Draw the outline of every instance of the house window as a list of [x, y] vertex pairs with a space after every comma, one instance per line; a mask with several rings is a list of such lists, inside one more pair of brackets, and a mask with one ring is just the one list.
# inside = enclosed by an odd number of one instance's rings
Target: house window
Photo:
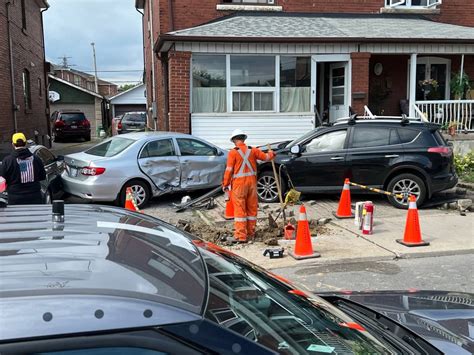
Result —
[[219, 113], [226, 112], [226, 55], [194, 55], [192, 59], [192, 112], [197, 113]]
[[230, 80], [232, 100], [232, 111], [275, 111], [274, 102], [276, 76], [275, 69], [275, 56], [230, 56]]
[[281, 56], [280, 59], [280, 112], [311, 112], [311, 57]]
[[276, 1], [274, 0], [222, 0], [222, 3], [225, 4], [238, 4], [259, 5], [274, 5]]
[[393, 8], [433, 8], [441, 4], [441, 0], [386, 0], [386, 7]]
[[31, 109], [32, 105], [31, 98], [30, 76], [29, 71], [25, 69], [22, 74], [23, 88], [24, 101], [25, 105], [25, 109]]
[[26, 30], [27, 26], [26, 19], [26, 9], [25, 0], [21, 0], [21, 5], [22, 23], [22, 29]]

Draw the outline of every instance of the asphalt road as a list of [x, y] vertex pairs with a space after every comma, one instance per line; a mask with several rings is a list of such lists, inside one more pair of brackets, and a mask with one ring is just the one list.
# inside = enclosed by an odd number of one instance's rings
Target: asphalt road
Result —
[[318, 265], [314, 266], [308, 265], [303, 267], [276, 269], [272, 271], [295, 282], [308, 290], [317, 292], [350, 290], [354, 291], [371, 290], [404, 290], [408, 289], [429, 290], [461, 291], [474, 293], [474, 254], [432, 257], [373, 262], [359, 262], [339, 264]]

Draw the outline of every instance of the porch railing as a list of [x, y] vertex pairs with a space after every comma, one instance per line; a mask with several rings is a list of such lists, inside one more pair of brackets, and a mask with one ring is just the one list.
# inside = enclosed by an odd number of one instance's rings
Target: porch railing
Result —
[[[474, 131], [474, 100], [442, 100], [438, 101], [416, 101], [415, 105], [428, 120], [428, 121], [446, 126], [452, 123], [456, 123], [456, 127], [457, 131]], [[415, 116], [419, 118], [421, 115], [415, 109]]]

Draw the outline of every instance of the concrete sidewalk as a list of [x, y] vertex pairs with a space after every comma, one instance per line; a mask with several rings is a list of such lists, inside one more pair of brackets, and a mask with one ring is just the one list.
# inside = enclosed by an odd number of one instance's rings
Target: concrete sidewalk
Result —
[[[229, 246], [228, 249], [265, 268], [279, 268], [296, 266], [383, 260], [474, 253], [474, 214], [467, 212], [467, 216], [462, 216], [456, 211], [433, 209], [419, 209], [420, 223], [423, 239], [430, 242], [430, 246], [410, 248], [397, 243], [395, 239], [403, 239], [407, 211], [394, 208], [385, 199], [370, 195], [376, 206], [374, 217], [374, 234], [369, 236], [363, 235], [354, 224], [353, 219], [335, 219], [332, 212], [337, 209], [338, 199], [324, 196], [311, 201], [304, 201], [307, 211], [308, 219], [332, 218], [326, 226], [325, 233], [312, 238], [314, 250], [321, 254], [321, 258], [297, 261], [288, 255], [288, 251], [292, 250], [295, 241], [280, 240], [279, 244], [285, 248], [285, 257], [280, 259], [271, 259], [263, 256], [263, 251], [269, 247], [260, 242], [255, 244]], [[175, 214], [171, 208], [147, 208], [144, 212], [175, 223], [178, 218], [188, 220], [193, 223], [205, 223], [232, 230], [232, 221], [227, 221], [222, 217], [224, 204], [222, 200], [217, 198], [218, 207], [212, 210], [204, 211], [188, 211], [184, 214]], [[278, 204], [271, 204], [266, 207], [261, 204], [258, 218], [260, 225], [266, 224], [268, 212], [278, 209]], [[298, 216], [299, 206], [295, 206], [288, 209], [288, 214]], [[352, 202], [363, 201], [369, 196], [353, 196]], [[202, 216], [206, 221], [202, 222]]]

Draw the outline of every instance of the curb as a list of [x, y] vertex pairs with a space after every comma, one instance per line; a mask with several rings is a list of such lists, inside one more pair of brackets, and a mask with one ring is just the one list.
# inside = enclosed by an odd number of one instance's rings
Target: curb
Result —
[[[462, 250], [440, 251], [420, 253], [402, 254], [398, 257], [390, 256], [370, 257], [352, 258], [347, 258], [331, 260], [324, 260], [324, 258], [318, 259], [314, 262], [291, 266], [291, 268], [296, 268], [300, 267], [305, 268], [317, 266], [360, 263], [365, 262], [375, 262], [394, 261], [416, 259], [434, 257], [450, 256], [461, 255], [474, 254], [474, 249], [468, 249], [466, 250]], [[289, 267], [276, 267], [274, 268], [266, 268], [269, 270], [287, 269]]]
[[457, 187], [459, 187], [464, 188], [469, 190], [474, 191], [474, 183], [463, 182], [459, 182], [457, 185]]

